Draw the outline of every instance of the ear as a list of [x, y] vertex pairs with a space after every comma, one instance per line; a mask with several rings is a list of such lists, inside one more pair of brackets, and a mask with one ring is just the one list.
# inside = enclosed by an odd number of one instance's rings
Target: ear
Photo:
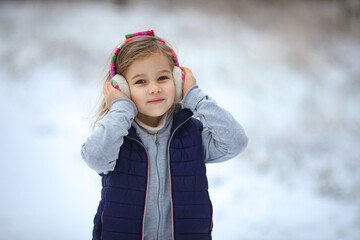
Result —
[[116, 88], [122, 92], [130, 98], [130, 92], [129, 87], [126, 80], [122, 75], [118, 74], [116, 74], [110, 81], [114, 87], [115, 88]]
[[175, 86], [175, 103], [178, 103], [182, 100], [183, 96], [182, 97], [184, 79], [183, 78], [183, 73], [180, 67], [174, 66], [173, 71], [173, 78]]

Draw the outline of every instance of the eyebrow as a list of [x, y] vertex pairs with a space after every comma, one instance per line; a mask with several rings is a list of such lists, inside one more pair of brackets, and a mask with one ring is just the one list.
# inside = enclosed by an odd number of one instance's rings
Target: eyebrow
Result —
[[[133, 80], [138, 77], [142, 77], [147, 75], [143, 73], [141, 74], [137, 74], [130, 79]], [[158, 74], [165, 73], [171, 73], [169, 70], [165, 69], [164, 69], [160, 71], [159, 70]]]
[[144, 74], [138, 74], [134, 76], [130, 79], [132, 80], [138, 77], [141, 77], [146, 75]]

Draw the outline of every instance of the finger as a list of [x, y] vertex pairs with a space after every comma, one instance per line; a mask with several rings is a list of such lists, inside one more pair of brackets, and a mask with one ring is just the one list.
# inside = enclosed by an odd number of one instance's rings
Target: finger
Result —
[[186, 67], [181, 66], [180, 69], [186, 73], [188, 70]]
[[192, 77], [193, 75], [192, 71], [188, 68], [186, 67], [182, 67], [182, 71], [183, 70], [185, 74], [185, 78], [187, 79]]
[[108, 94], [111, 95], [115, 95], [120, 91], [116, 89], [112, 86], [108, 86]]
[[107, 93], [109, 93], [110, 89], [111, 91], [112, 84], [110, 82], [106, 82], [104, 87], [104, 91]]
[[106, 82], [105, 86], [108, 91], [111, 87], [112, 85], [110, 82]]
[[183, 71], [188, 72], [192, 73], [190, 72], [192, 71], [188, 68], [183, 66], [181, 67], [180, 67]]
[[107, 81], [104, 85], [104, 91], [107, 90]]
[[126, 98], [128, 99], [130, 98], [121, 91], [116, 90], [120, 93], [120, 94], [122, 98]]

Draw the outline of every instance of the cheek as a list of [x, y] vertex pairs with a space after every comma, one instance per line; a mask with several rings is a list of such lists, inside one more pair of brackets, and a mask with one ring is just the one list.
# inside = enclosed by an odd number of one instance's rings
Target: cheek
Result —
[[130, 86], [130, 91], [131, 99], [137, 106], [137, 104], [141, 99], [142, 98], [141, 91], [137, 90], [138, 89], [132, 88]]
[[175, 87], [174, 83], [170, 84], [169, 84], [166, 89], [168, 95], [173, 96], [175, 96]]

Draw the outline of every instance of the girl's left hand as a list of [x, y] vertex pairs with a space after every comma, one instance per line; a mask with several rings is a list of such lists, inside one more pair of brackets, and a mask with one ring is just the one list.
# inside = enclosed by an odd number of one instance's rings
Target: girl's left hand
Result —
[[181, 66], [183, 67], [180, 68], [184, 71], [185, 75], [184, 83], [183, 88], [183, 95], [184, 97], [186, 93], [191, 87], [196, 85], [197, 83], [195, 77], [194, 77], [192, 72], [189, 68]]

